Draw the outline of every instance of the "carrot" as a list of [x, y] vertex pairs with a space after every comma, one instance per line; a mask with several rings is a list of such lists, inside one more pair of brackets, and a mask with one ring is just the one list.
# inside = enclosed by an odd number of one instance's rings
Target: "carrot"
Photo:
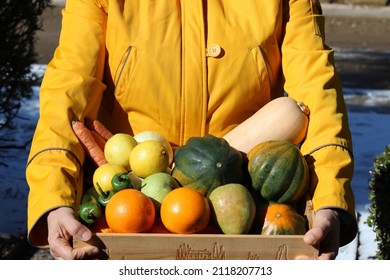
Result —
[[107, 160], [105, 159], [104, 152], [99, 146], [96, 142], [92, 135], [91, 131], [82, 123], [79, 121], [73, 121], [72, 123], [72, 127], [75, 134], [86, 152], [97, 167], [103, 164], [107, 163]]
[[94, 139], [101, 149], [104, 151], [105, 143], [106, 145], [106, 140], [99, 134], [95, 131], [91, 131], [91, 133]]
[[87, 119], [86, 118], [85, 123], [86, 126], [89, 130], [94, 131], [99, 134], [102, 138], [106, 140], [106, 141], [113, 136], [113, 132], [112, 134], [100, 121], [96, 119], [92, 120], [91, 119]]

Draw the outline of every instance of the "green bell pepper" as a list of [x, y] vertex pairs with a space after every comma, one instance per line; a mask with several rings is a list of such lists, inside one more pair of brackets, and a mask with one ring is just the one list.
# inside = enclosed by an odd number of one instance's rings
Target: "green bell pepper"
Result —
[[97, 191], [99, 195], [97, 199], [97, 200], [102, 206], [106, 206], [110, 198], [114, 195], [114, 191], [112, 190], [107, 191], [103, 191], [103, 190], [98, 183], [96, 183]]
[[99, 195], [97, 199], [99, 203], [103, 206], [106, 206], [111, 197], [117, 192], [124, 189], [132, 187], [131, 180], [128, 174], [126, 173], [119, 173], [114, 176], [113, 177], [111, 181], [112, 190], [107, 191], [103, 191], [103, 190], [98, 183], [96, 183], [97, 191]]
[[94, 197], [90, 194], [84, 194], [80, 205], [79, 212], [79, 216], [84, 222], [88, 224], [92, 224], [96, 222], [102, 215], [102, 212], [101, 207], [95, 197]]
[[128, 173], [119, 173], [112, 177], [111, 183], [114, 191], [115, 192], [117, 192], [124, 189], [132, 187], [130, 176], [129, 177]]

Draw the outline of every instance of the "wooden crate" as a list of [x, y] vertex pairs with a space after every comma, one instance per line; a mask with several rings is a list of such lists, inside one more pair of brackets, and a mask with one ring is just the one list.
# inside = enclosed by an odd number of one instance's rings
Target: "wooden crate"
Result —
[[[267, 236], [255, 234], [228, 235], [222, 234], [192, 234], [188, 235], [182, 234], [146, 233], [139, 234], [102, 233], [96, 233], [93, 237], [90, 243], [103, 250], [99, 257], [103, 259], [122, 260], [132, 259], [157, 260], [163, 259], [172, 260], [176, 259], [183, 260], [208, 260], [206, 259], [231, 260], [235, 259], [244, 260], [290, 260], [294, 259], [299, 255], [306, 255], [312, 257], [318, 257], [318, 250], [312, 246], [305, 244], [301, 235], [287, 235]], [[309, 228], [312, 228], [313, 209], [311, 200], [307, 200], [304, 214], [307, 219]], [[76, 247], [81, 247], [88, 244], [79, 240], [74, 240], [72, 244]]]
[[[129, 260], [133, 259], [156, 260], [164, 259], [173, 260], [231, 260], [235, 259], [244, 260], [290, 260], [299, 255], [305, 255], [313, 257], [318, 256], [318, 249], [308, 245], [303, 242], [303, 236], [297, 236], [287, 235], [283, 236], [241, 235], [207, 234], [193, 234], [189, 235], [177, 234], [154, 234], [154, 233], [142, 234], [97, 233], [89, 243], [97, 246], [103, 250], [99, 258], [117, 260]], [[87, 244], [78, 240], [74, 240], [74, 246], [78, 248]]]

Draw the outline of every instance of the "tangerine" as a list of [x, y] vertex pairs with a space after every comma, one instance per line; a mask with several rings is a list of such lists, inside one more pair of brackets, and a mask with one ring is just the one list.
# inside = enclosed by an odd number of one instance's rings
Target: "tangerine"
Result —
[[135, 233], [148, 232], [153, 226], [155, 218], [155, 208], [151, 199], [140, 191], [135, 189], [124, 189], [112, 195], [106, 206], [105, 211], [106, 221], [112, 232], [121, 233]]
[[186, 187], [179, 187], [168, 193], [162, 201], [160, 211], [160, 215], [162, 222], [167, 229], [173, 233], [188, 234], [196, 233], [204, 230], [207, 226], [210, 220], [210, 208], [208, 200], [199, 192], [194, 189]]

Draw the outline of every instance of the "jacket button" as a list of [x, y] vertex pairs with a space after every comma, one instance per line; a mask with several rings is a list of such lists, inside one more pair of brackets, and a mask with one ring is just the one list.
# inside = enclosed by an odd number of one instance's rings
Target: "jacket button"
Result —
[[209, 46], [206, 51], [206, 56], [211, 57], [218, 57], [221, 53], [221, 48], [220, 46], [216, 44], [213, 44]]

